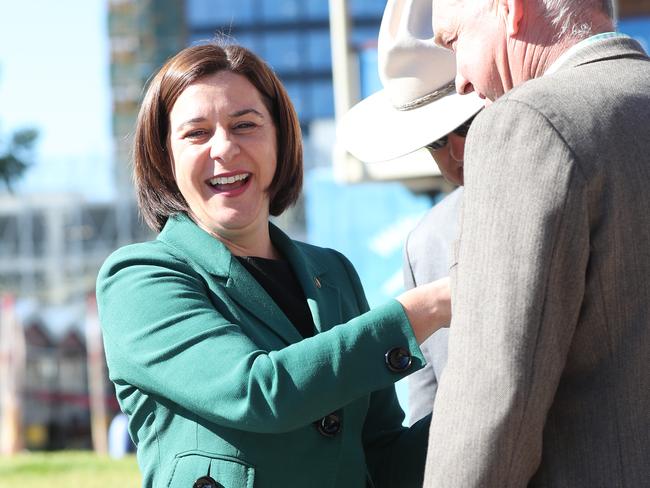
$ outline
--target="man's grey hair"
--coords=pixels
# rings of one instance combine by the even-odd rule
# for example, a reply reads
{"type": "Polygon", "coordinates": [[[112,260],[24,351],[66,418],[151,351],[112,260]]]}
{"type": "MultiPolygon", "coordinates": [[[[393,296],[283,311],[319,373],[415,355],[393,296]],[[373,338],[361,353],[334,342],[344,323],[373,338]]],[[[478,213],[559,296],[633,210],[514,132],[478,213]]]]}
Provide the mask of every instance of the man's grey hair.
{"type": "Polygon", "coordinates": [[[614,9],[613,0],[539,0],[539,4],[545,10],[544,15],[546,18],[556,30],[556,39],[560,39],[570,37],[576,39],[582,39],[593,35],[592,17],[594,12],[601,12],[613,19],[614,15],[614,9]]]}

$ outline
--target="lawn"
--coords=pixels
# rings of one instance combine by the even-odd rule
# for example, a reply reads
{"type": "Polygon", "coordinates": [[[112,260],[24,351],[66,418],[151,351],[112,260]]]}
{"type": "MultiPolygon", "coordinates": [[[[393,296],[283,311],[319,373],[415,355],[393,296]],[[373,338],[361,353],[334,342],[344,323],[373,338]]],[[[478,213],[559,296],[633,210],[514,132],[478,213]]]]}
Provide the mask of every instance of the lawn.
{"type": "Polygon", "coordinates": [[[114,460],[108,457],[100,457],[89,451],[61,451],[50,453],[27,453],[12,457],[0,457],[0,488],[23,488],[27,486],[46,486],[50,488],[139,488],[141,479],[137,467],[135,457],[131,456],[118,460],[114,460]]]}

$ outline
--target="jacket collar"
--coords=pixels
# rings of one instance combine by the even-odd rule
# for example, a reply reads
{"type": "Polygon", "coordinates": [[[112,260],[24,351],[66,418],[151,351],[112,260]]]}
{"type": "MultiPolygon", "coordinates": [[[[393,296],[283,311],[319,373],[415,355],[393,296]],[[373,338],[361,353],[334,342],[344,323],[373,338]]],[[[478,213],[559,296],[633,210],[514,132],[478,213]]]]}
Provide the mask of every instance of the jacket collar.
{"type": "Polygon", "coordinates": [[[625,57],[635,57],[648,59],[647,55],[640,44],[635,40],[628,36],[617,33],[615,35],[589,38],[574,46],[575,49],[570,50],[565,53],[566,56],[559,59],[547,71],[545,75],[555,72],[595,62],[600,61],[625,57]]]}
{"type": "MultiPolygon", "coordinates": [[[[238,261],[223,243],[199,227],[186,214],[177,214],[169,218],[158,239],[177,250],[183,258],[200,267],[224,283],[226,292],[245,309],[271,328],[287,343],[293,343],[303,339],[285,315],[263,288],[238,261]]],[[[288,261],[301,285],[313,317],[316,329],[320,331],[340,322],[339,291],[326,277],[327,269],[322,263],[308,257],[289,237],[273,224],[269,223],[270,236],[274,245],[288,261]]]]}

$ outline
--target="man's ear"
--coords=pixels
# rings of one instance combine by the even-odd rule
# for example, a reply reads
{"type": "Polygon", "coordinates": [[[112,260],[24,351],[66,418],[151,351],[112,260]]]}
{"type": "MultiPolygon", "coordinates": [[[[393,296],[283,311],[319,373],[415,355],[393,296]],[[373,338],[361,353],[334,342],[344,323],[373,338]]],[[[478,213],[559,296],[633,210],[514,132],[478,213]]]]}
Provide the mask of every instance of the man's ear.
{"type": "Polygon", "coordinates": [[[504,0],[503,2],[506,12],[507,34],[511,37],[517,36],[523,17],[525,0],[504,0]]]}

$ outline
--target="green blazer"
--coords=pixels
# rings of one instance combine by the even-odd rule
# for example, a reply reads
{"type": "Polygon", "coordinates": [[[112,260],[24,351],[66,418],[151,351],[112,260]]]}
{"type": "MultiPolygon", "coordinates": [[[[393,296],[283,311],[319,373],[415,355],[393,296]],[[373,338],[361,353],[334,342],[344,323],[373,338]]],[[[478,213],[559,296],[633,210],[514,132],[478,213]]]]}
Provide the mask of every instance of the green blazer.
{"type": "Polygon", "coordinates": [[[99,272],[97,295],[108,367],[122,409],[129,417],[129,431],[138,448],[138,462],[143,475],[143,486],[190,488],[197,479],[208,474],[225,488],[421,486],[430,416],[409,429],[402,427],[403,416],[392,384],[425,363],[401,305],[395,300],[370,312],[359,279],[350,262],[338,252],[293,241],[270,223],[272,242],[289,262],[303,288],[318,334],[304,340],[272,299],[220,241],[209,235],[183,214],[171,218],[155,241],[126,246],[109,257],[99,272]],[[411,355],[411,367],[395,373],[388,366],[387,353],[397,347],[404,347],[411,355]]]}

